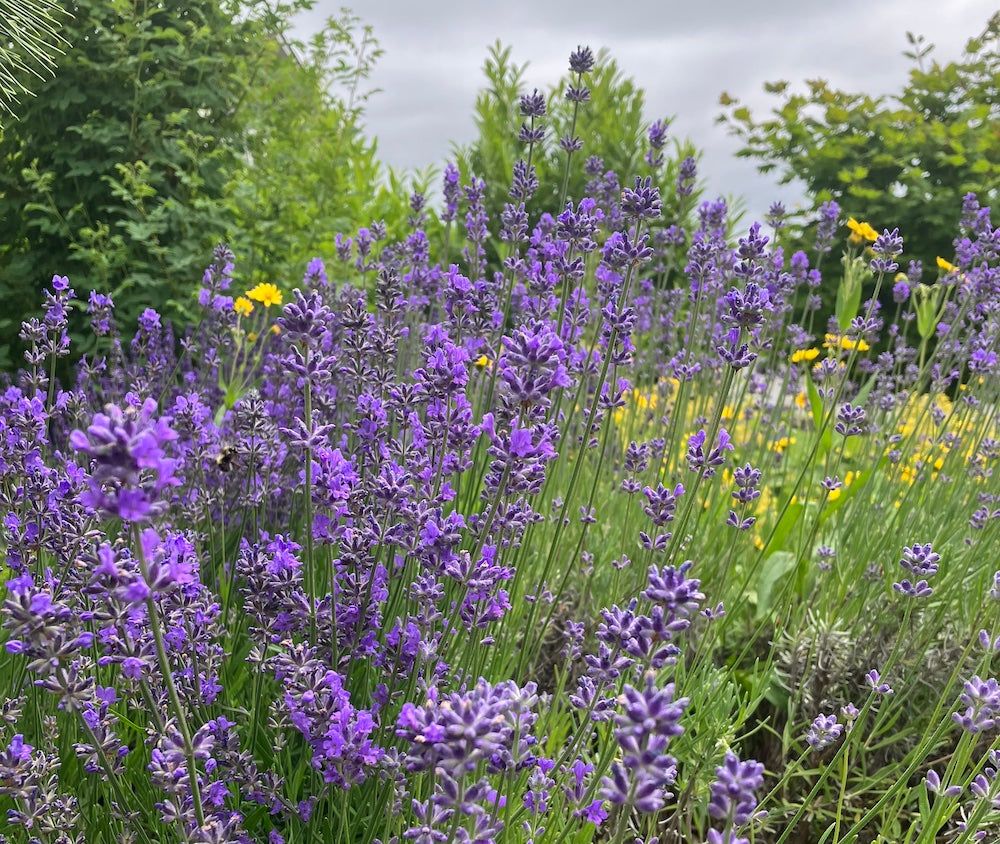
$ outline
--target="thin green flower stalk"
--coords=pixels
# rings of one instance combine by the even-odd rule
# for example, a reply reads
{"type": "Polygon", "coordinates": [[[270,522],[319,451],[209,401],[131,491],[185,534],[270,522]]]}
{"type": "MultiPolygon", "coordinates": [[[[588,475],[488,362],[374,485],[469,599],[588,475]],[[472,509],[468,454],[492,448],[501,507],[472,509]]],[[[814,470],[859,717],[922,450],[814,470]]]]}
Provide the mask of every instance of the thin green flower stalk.
{"type": "MultiPolygon", "coordinates": [[[[186,713],[180,699],[173,678],[172,670],[166,650],[159,615],[154,597],[151,593],[145,600],[145,604],[150,627],[153,636],[160,669],[177,722],[177,727],[182,737],[188,768],[190,788],[196,818],[200,826],[205,825],[205,815],[198,782],[198,770],[186,713]]],[[[149,567],[137,526],[133,531],[133,543],[143,577],[148,579],[149,567]]]]}

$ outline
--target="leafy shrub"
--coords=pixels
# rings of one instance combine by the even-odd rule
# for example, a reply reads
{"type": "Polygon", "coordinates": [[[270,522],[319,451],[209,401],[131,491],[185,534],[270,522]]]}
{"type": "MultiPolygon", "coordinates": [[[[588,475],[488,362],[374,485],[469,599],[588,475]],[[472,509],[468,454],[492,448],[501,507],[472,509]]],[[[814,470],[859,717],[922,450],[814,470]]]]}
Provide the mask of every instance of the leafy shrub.
{"type": "Polygon", "coordinates": [[[995,129],[1000,116],[998,91],[1000,15],[993,16],[980,36],[969,40],[962,59],[942,64],[928,59],[933,46],[908,33],[912,49],[905,54],[915,62],[906,84],[899,93],[885,98],[834,90],[823,79],[808,80],[806,93],[794,92],[786,81],[767,83],[764,90],[780,99],[769,116],[760,120],[738,101],[724,94],[722,120],[744,144],[738,155],[759,160],[761,173],[780,171],[782,183],[797,179],[803,181],[813,204],[803,223],[813,225],[819,205],[833,198],[849,215],[874,221],[876,225],[894,224],[907,233],[911,259],[920,262],[929,277],[936,271],[935,258],[948,257],[963,195],[975,191],[984,203],[995,203],[1000,187],[1000,150],[995,129]]]}

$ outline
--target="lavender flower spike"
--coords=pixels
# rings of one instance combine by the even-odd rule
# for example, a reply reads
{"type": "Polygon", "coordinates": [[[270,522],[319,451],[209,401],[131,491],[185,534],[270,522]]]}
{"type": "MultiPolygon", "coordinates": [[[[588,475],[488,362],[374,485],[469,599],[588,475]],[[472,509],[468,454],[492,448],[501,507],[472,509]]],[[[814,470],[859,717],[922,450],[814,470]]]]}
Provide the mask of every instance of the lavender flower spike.
{"type": "Polygon", "coordinates": [[[170,426],[170,417],[153,418],[156,411],[156,402],[148,397],[140,408],[131,407],[124,410],[115,405],[106,406],[105,413],[96,413],[87,431],[74,430],[70,437],[71,444],[77,451],[91,459],[92,467],[88,482],[89,489],[81,497],[81,504],[131,522],[146,521],[163,510],[166,504],[158,499],[167,487],[180,485],[174,474],[176,461],[165,457],[164,446],[178,436],[170,426]]]}

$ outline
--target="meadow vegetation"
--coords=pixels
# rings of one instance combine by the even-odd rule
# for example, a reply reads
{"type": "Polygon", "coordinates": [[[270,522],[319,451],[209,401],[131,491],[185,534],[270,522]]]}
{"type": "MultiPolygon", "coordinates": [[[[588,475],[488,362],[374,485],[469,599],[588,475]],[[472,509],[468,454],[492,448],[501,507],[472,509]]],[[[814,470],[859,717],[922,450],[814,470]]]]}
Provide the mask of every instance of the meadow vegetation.
{"type": "MultiPolygon", "coordinates": [[[[352,100],[267,99],[267,85],[323,92],[331,66],[358,86],[378,45],[348,16],[331,26],[346,62],[338,66],[324,40],[312,66],[261,35],[261,87],[239,82],[256,130],[211,148],[233,179],[170,202],[168,191],[196,184],[140,155],[103,181],[124,215],[90,253],[54,211],[25,206],[17,237],[0,248],[11,265],[33,253],[36,231],[76,263],[44,285],[41,311],[18,326],[21,367],[0,378],[0,548],[4,552],[0,642],[0,842],[564,843],[835,844],[1000,841],[1000,563],[1000,363],[1000,235],[990,219],[991,187],[955,194],[949,239],[930,267],[902,219],[848,212],[827,195],[794,220],[777,204],[760,224],[736,221],[726,200],[702,196],[694,148],[670,137],[668,119],[642,124],[642,94],[608,56],[574,49],[563,83],[530,93],[502,45],[490,52],[477,113],[480,137],[442,171],[438,187],[388,173],[369,204],[353,194],[341,231],[326,226],[338,186],[383,172],[352,100]],[[155,255],[131,227],[186,214],[187,203],[229,217],[235,237],[208,250],[205,270],[190,274],[211,223],[155,255]],[[295,147],[287,125],[315,133],[316,148],[295,147]],[[623,120],[608,117],[616,97],[631,103],[623,120]]],[[[122,30],[138,40],[190,25],[187,11],[170,20],[122,30]]],[[[33,139],[5,127],[0,147],[27,163],[33,139]]],[[[62,181],[26,166],[33,189],[62,193],[62,181]]],[[[280,18],[227,17],[231,26],[284,26],[280,18]]],[[[170,154],[190,151],[179,123],[170,154]]]]}

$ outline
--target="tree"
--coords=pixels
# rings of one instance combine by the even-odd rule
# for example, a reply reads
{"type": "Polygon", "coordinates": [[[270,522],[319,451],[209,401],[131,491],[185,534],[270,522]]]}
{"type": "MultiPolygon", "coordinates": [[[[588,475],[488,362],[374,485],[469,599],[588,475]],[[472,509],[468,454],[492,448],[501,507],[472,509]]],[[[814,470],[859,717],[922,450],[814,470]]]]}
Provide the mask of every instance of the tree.
{"type": "Polygon", "coordinates": [[[798,178],[804,182],[815,209],[822,202],[835,198],[846,214],[871,223],[877,229],[898,227],[906,240],[904,258],[917,259],[933,271],[936,255],[948,258],[953,254],[952,237],[960,215],[963,195],[975,191],[984,205],[995,203],[1000,186],[1000,18],[999,13],[990,20],[981,36],[969,40],[962,60],[941,65],[927,60],[934,46],[908,33],[911,50],[903,54],[915,62],[903,91],[891,97],[874,97],[834,90],[823,80],[807,80],[807,94],[793,93],[786,81],[765,84],[765,91],[782,99],[769,118],[759,120],[736,100],[723,93],[721,103],[727,109],[719,118],[744,144],[738,155],[760,160],[759,172],[780,171],[782,184],[798,178]]]}
{"type": "Polygon", "coordinates": [[[17,120],[5,127],[0,142],[0,280],[12,296],[0,327],[0,344],[13,345],[22,317],[38,309],[39,289],[56,274],[69,276],[77,288],[110,291],[126,322],[146,307],[163,307],[171,299],[181,301],[215,242],[223,237],[229,218],[220,197],[240,146],[241,129],[235,107],[244,88],[237,73],[250,47],[254,19],[235,20],[232,8],[214,0],[139,2],[124,0],[72,0],[63,33],[71,45],[51,78],[40,85],[37,97],[24,103],[17,120]]]}
{"type": "MultiPolygon", "coordinates": [[[[406,198],[392,195],[393,179],[386,176],[363,129],[364,81],[379,51],[371,33],[346,12],[330,20],[309,46],[288,37],[293,14],[310,7],[312,0],[72,0],[63,32],[70,45],[55,71],[0,135],[0,287],[5,290],[5,309],[0,315],[0,368],[18,359],[20,322],[40,307],[40,291],[55,274],[68,275],[77,289],[112,293],[121,325],[128,331],[142,310],[151,306],[170,318],[190,315],[203,271],[217,242],[231,243],[246,281],[268,280],[290,287],[299,280],[309,257],[334,255],[334,233],[370,223],[372,214],[388,217],[389,229],[406,224],[406,198]]],[[[74,345],[86,351],[85,330],[74,345]]]]}
{"type": "Polygon", "coordinates": [[[307,45],[293,42],[284,33],[263,43],[247,73],[255,82],[247,88],[240,110],[245,127],[243,154],[226,187],[225,196],[234,218],[230,239],[247,282],[266,281],[289,287],[299,282],[307,262],[314,257],[335,255],[335,236],[376,220],[384,221],[389,236],[400,235],[407,218],[406,198],[377,158],[375,141],[364,132],[364,104],[372,93],[363,86],[381,52],[371,30],[346,10],[328,19],[307,45]]]}

